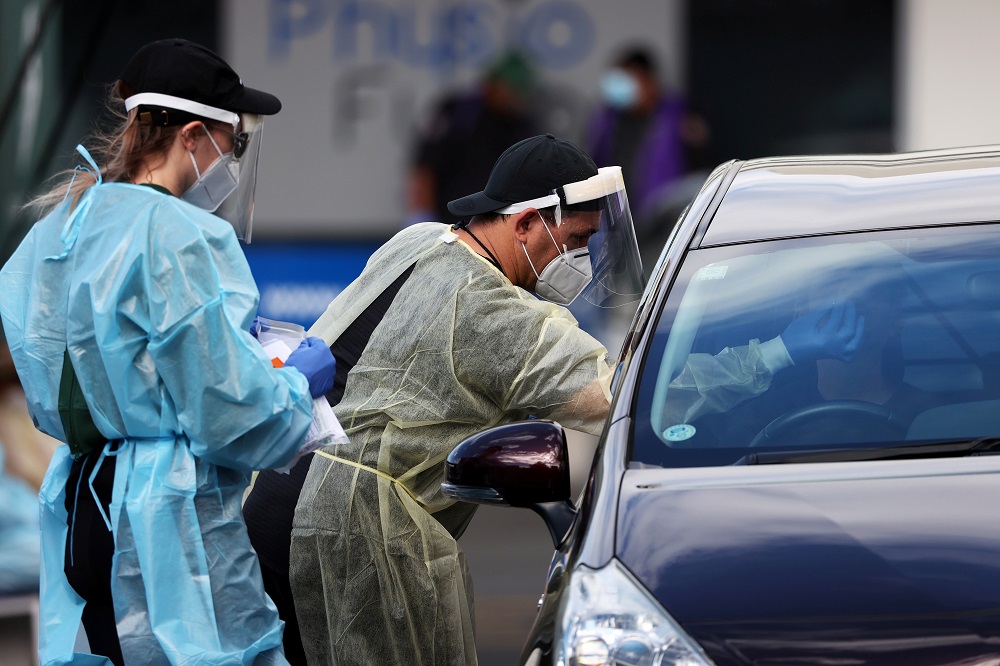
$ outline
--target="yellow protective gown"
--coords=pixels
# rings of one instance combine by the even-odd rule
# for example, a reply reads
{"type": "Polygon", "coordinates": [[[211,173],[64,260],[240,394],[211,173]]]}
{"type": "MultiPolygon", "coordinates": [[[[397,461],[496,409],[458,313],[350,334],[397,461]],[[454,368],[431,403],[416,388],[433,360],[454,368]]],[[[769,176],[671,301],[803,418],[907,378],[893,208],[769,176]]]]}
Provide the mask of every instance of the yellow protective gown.
{"type": "Polygon", "coordinates": [[[373,255],[361,276],[336,299],[309,332],[332,343],[367,306],[410,266],[414,268],[350,372],[343,399],[335,409],[351,443],[321,450],[313,460],[298,502],[292,531],[290,579],[303,641],[310,664],[476,664],[471,578],[457,541],[477,507],[445,498],[440,489],[447,455],[463,438],[490,426],[533,416],[556,419],[568,427],[598,434],[607,414],[611,371],[603,345],[581,330],[567,309],[539,299],[517,287],[441,224],[427,223],[405,229],[373,255]]]}

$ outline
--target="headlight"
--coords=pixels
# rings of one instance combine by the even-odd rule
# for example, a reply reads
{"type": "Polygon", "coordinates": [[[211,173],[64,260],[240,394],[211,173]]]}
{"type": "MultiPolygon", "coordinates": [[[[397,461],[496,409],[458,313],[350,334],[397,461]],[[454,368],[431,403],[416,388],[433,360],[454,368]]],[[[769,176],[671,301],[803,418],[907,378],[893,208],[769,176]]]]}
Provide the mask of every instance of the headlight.
{"type": "Polygon", "coordinates": [[[556,637],[555,654],[557,666],[714,666],[698,644],[694,642],[617,560],[600,570],[581,567],[572,573],[562,608],[556,637]]]}

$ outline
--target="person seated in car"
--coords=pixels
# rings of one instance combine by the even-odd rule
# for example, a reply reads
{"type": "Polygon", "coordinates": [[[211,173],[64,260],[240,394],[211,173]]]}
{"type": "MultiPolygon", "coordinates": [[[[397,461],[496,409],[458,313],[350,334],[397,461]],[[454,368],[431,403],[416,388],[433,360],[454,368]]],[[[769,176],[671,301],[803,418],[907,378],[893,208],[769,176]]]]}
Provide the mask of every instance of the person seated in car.
{"type": "Polygon", "coordinates": [[[881,279],[856,275],[854,282],[869,286],[834,289],[840,297],[829,297],[829,290],[813,290],[804,313],[792,320],[780,335],[764,342],[753,339],[745,346],[726,348],[714,355],[699,353],[691,354],[681,372],[669,383],[665,423],[689,424],[708,414],[730,412],[752,398],[758,398],[739,410],[739,418],[729,418],[724,430],[741,440],[756,433],[774,417],[814,403],[850,400],[881,406],[892,415],[892,429],[903,432],[915,416],[935,403],[930,395],[903,380],[900,332],[900,305],[903,295],[902,280],[884,275],[881,279]],[[773,389],[773,378],[783,370],[792,376],[773,389]],[[736,428],[745,433],[741,436],[733,433],[736,428]]]}
{"type": "Polygon", "coordinates": [[[859,315],[853,301],[815,309],[793,320],[780,335],[764,342],[752,338],[745,346],[727,347],[716,354],[691,353],[682,371],[670,382],[666,408],[672,423],[689,423],[706,414],[728,411],[740,403],[763,393],[769,389],[774,376],[787,367],[833,358],[845,363],[853,359],[863,339],[865,318],[859,315]]]}

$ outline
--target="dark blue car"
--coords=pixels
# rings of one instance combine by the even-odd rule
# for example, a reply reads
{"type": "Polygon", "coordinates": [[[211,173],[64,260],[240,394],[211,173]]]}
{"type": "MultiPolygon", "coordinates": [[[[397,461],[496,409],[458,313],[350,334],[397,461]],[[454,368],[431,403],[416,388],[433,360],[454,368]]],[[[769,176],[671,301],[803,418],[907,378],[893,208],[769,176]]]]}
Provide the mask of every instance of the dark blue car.
{"type": "Polygon", "coordinates": [[[531,507],[544,516],[557,544],[538,617],[524,648],[521,663],[568,666],[973,665],[1000,664],[1000,240],[1000,147],[888,155],[778,158],[731,162],[718,167],[682,216],[660,258],[625,342],[614,386],[614,400],[587,488],[579,502],[570,502],[565,437],[558,424],[534,421],[500,426],[461,443],[449,457],[447,493],[460,499],[531,507]]]}

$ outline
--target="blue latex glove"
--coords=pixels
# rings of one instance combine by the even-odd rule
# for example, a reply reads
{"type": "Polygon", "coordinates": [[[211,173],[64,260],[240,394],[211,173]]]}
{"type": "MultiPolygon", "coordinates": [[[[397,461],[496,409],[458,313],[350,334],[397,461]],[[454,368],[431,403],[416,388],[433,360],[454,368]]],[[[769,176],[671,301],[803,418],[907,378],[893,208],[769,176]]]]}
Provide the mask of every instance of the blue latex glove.
{"type": "Polygon", "coordinates": [[[283,365],[293,367],[303,374],[308,379],[310,394],[315,399],[328,393],[333,387],[336,362],[329,348],[321,338],[315,337],[307,337],[300,344],[287,358],[283,365]]]}
{"type": "Polygon", "coordinates": [[[267,331],[270,327],[259,318],[259,316],[255,316],[253,321],[250,326],[249,329],[250,334],[257,340],[259,332],[267,331]]]}
{"type": "Polygon", "coordinates": [[[852,360],[859,349],[863,336],[864,316],[859,316],[853,303],[848,301],[812,311],[792,321],[780,336],[793,362],[798,364],[823,358],[830,358],[846,361],[852,360]]]}

